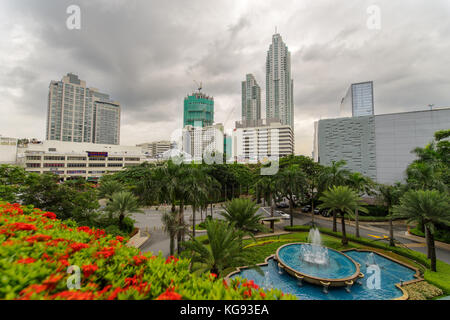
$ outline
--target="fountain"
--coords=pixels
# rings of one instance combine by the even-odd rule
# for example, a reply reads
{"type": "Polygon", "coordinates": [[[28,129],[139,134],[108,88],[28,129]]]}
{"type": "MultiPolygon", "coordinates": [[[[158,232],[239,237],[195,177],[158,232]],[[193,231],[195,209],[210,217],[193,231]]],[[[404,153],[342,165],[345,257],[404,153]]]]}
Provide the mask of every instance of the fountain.
{"type": "Polygon", "coordinates": [[[280,274],[285,272],[297,278],[299,287],[305,281],[314,284],[319,285],[323,287],[324,292],[328,292],[328,287],[345,286],[348,293],[357,279],[363,277],[358,264],[352,259],[343,253],[322,245],[321,236],[318,229],[314,228],[309,230],[308,243],[292,243],[279,247],[275,255],[278,265],[278,269],[280,274]]]}
{"type": "Polygon", "coordinates": [[[306,244],[301,247],[300,255],[300,259],[308,263],[313,264],[320,266],[323,265],[327,265],[329,262],[328,249],[322,246],[321,239],[320,231],[316,228],[311,228],[309,232],[308,239],[309,244],[306,244]]]}

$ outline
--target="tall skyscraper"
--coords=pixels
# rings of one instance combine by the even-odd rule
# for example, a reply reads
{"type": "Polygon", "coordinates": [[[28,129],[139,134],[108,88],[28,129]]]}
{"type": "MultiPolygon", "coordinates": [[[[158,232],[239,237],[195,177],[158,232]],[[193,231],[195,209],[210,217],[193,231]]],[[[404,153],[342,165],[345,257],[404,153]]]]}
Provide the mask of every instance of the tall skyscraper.
{"type": "Polygon", "coordinates": [[[349,88],[347,92],[345,97],[341,100],[340,113],[341,117],[357,117],[361,116],[374,115],[374,105],[373,84],[372,80],[367,82],[364,82],[352,84],[349,88]]]}
{"type": "Polygon", "coordinates": [[[119,145],[120,141],[120,103],[110,100],[109,95],[100,92],[96,89],[86,87],[86,82],[79,79],[77,75],[69,73],[60,81],[51,81],[49,89],[47,122],[46,135],[46,140],[54,140],[74,142],[82,142],[119,145]]]}
{"type": "Polygon", "coordinates": [[[187,125],[196,126],[200,123],[202,127],[210,126],[214,124],[214,101],[213,97],[208,96],[203,93],[199,91],[187,96],[184,100],[184,115],[183,128],[187,125]]]}
{"type": "Polygon", "coordinates": [[[244,122],[261,119],[261,90],[253,74],[246,74],[246,81],[242,81],[242,122],[244,122]]]}
{"type": "Polygon", "coordinates": [[[293,81],[291,78],[291,65],[290,52],[278,32],[272,36],[272,42],[267,53],[266,68],[266,118],[280,119],[283,125],[290,125],[294,131],[294,115],[293,92],[293,81]]]}

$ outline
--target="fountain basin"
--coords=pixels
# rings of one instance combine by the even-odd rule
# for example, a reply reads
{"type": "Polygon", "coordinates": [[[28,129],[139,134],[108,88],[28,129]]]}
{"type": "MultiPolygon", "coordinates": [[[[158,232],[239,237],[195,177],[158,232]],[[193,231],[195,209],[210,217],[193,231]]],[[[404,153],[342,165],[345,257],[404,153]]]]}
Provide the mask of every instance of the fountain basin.
{"type": "Polygon", "coordinates": [[[297,278],[300,278],[309,283],[329,287],[350,286],[359,278],[364,277],[360,270],[360,266],[353,259],[341,252],[326,247],[304,243],[291,243],[279,247],[274,257],[278,262],[280,267],[286,272],[297,278]],[[305,251],[307,245],[309,250],[312,246],[317,246],[316,248],[326,252],[327,259],[326,263],[320,259],[316,263],[308,258],[303,259],[302,255],[305,251]]]}

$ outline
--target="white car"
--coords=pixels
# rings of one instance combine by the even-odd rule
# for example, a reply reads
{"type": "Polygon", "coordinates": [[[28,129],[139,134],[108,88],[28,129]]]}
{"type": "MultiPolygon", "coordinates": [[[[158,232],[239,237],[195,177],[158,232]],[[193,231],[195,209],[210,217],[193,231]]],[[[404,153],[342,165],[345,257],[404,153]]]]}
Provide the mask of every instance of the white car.
{"type": "Polygon", "coordinates": [[[282,219],[290,219],[290,215],[286,213],[280,211],[276,212],[279,214],[282,219]]]}

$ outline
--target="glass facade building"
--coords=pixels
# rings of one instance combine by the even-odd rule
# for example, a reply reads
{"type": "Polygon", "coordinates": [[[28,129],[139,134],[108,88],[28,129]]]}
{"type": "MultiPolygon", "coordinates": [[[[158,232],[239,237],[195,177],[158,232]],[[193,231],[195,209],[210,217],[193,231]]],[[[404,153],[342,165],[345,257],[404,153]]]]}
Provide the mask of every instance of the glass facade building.
{"type": "Polygon", "coordinates": [[[183,128],[187,125],[196,126],[200,126],[204,127],[213,125],[214,121],[214,101],[213,97],[208,96],[200,92],[196,92],[191,95],[187,96],[184,100],[184,113],[183,128]]]}
{"type": "Polygon", "coordinates": [[[345,97],[341,101],[340,113],[342,117],[356,117],[363,116],[374,115],[374,105],[373,84],[372,80],[367,82],[364,82],[352,84],[348,90],[345,97]]]}

